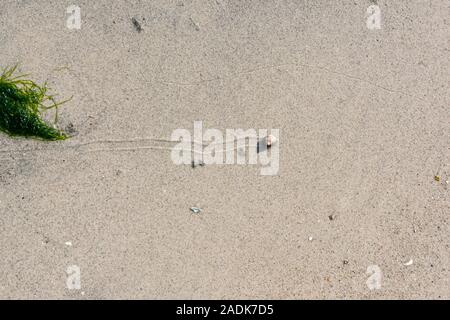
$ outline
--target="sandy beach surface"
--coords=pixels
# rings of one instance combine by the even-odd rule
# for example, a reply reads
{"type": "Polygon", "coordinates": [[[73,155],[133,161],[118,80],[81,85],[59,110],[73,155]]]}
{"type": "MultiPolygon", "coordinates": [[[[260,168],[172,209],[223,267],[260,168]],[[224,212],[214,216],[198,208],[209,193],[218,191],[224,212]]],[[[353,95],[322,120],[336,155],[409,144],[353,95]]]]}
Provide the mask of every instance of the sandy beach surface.
{"type": "Polygon", "coordinates": [[[379,1],[278,0],[150,1],[64,0],[22,1],[2,0],[0,12],[0,68],[20,64],[18,69],[40,83],[47,82],[60,99],[74,97],[60,109],[58,126],[72,133],[70,140],[52,143],[0,135],[0,299],[241,299],[450,299],[450,259],[449,186],[450,174],[449,5],[445,0],[379,1]],[[175,165],[171,158],[172,143],[165,142],[177,128],[193,131],[194,121],[202,121],[205,128],[279,129],[279,173],[263,176],[259,165],[175,165]],[[381,29],[367,27],[367,7],[377,4],[381,13],[381,29]],[[69,5],[81,8],[81,29],[68,29],[69,5]],[[195,214],[189,208],[199,207],[202,212],[195,214]],[[79,270],[79,283],[73,281],[79,270]]]}

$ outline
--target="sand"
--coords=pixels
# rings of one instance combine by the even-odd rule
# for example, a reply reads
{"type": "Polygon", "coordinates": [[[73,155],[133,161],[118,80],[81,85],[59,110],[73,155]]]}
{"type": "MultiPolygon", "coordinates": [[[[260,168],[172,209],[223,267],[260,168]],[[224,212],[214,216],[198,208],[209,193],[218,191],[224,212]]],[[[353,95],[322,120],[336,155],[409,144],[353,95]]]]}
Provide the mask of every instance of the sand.
{"type": "Polygon", "coordinates": [[[48,143],[0,135],[0,299],[241,299],[450,299],[449,148],[449,25],[447,0],[378,1],[382,16],[381,29],[370,30],[366,25],[366,10],[374,1],[236,1],[106,1],[22,1],[2,0],[0,15],[0,67],[20,64],[20,70],[40,82],[47,81],[61,99],[74,96],[61,110],[59,127],[72,129],[74,137],[64,142],[48,143]],[[165,141],[132,139],[168,139],[176,128],[192,129],[195,120],[202,120],[204,128],[279,128],[280,169],[277,175],[261,176],[259,166],[232,165],[178,166],[173,163],[165,141]],[[66,28],[66,8],[73,3],[81,7],[81,30],[66,28]],[[80,287],[67,287],[67,267],[78,266],[81,273],[80,287]],[[201,213],[192,213],[190,207],[200,207],[201,213]],[[133,17],[143,29],[138,32],[133,17]],[[378,285],[370,286],[375,275],[378,285]]]}

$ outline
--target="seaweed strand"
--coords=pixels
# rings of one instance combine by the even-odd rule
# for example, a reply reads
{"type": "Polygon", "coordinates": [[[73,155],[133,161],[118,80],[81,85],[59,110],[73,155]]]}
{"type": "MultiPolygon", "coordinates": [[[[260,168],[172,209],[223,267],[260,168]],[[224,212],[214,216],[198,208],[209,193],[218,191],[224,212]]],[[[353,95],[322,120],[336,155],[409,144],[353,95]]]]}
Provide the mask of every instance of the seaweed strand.
{"type": "Polygon", "coordinates": [[[47,83],[45,83],[41,86],[32,81],[24,78],[28,76],[24,74],[13,76],[17,69],[17,65],[12,67],[4,69],[0,77],[0,130],[11,136],[17,136],[32,137],[49,141],[64,140],[68,138],[68,135],[51,125],[45,122],[42,118],[44,112],[51,109],[55,109],[55,125],[58,119],[58,107],[69,100],[57,102],[54,95],[49,95],[47,83]]]}

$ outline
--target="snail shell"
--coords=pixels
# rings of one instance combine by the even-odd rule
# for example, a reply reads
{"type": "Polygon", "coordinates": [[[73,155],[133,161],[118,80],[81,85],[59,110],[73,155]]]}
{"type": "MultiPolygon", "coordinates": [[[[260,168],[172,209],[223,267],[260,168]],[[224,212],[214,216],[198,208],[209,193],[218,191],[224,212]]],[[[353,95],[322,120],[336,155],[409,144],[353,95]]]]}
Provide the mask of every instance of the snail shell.
{"type": "Polygon", "coordinates": [[[272,135],[268,135],[266,138],[266,143],[267,147],[270,147],[277,142],[277,138],[276,137],[272,135]]]}

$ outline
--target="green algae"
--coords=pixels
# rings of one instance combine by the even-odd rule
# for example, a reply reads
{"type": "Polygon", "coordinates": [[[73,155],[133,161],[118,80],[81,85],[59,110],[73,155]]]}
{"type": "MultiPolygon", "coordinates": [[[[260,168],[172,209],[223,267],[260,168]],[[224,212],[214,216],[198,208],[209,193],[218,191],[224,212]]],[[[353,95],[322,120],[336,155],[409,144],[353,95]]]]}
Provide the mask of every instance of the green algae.
{"type": "Polygon", "coordinates": [[[28,75],[22,75],[14,76],[17,66],[4,69],[0,79],[0,130],[11,136],[16,136],[31,137],[49,141],[64,140],[68,138],[67,134],[44,121],[42,117],[45,112],[51,109],[55,110],[55,123],[56,125],[58,114],[58,107],[67,101],[60,102],[56,102],[54,95],[47,94],[49,89],[46,83],[39,85],[31,80],[23,79],[28,75]]]}

